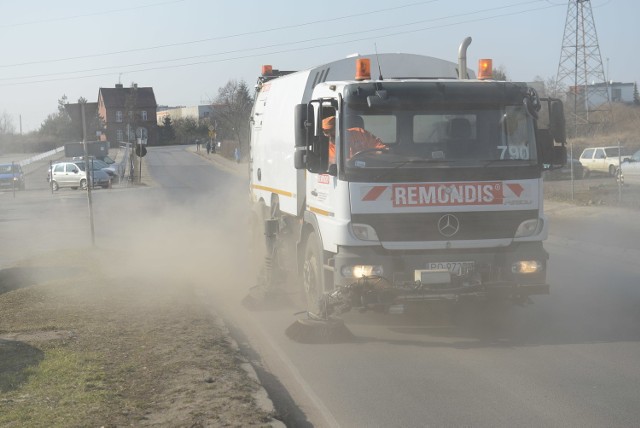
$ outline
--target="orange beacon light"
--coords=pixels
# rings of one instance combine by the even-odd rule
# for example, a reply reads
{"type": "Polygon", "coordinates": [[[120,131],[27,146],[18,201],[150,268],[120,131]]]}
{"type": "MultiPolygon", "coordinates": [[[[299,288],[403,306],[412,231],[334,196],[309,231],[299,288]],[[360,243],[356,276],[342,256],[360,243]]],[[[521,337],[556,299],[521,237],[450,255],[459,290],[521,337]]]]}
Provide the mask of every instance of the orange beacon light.
{"type": "Polygon", "coordinates": [[[356,71],[355,80],[361,81],[362,80],[371,80],[370,63],[370,59],[366,58],[356,59],[356,71]]]}
{"type": "Polygon", "coordinates": [[[492,79],[493,78],[492,69],[493,71],[492,63],[492,59],[481,59],[479,60],[478,71],[478,80],[492,79]]]}

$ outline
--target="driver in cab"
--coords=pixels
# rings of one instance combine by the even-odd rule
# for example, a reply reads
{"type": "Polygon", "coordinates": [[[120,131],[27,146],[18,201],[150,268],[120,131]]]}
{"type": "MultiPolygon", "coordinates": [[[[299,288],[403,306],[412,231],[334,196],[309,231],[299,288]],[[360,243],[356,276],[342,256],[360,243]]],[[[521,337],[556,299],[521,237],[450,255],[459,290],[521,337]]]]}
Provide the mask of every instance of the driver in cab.
{"type": "MultiPolygon", "coordinates": [[[[348,157],[349,159],[358,153],[368,149],[374,149],[385,150],[386,147],[379,138],[365,130],[362,126],[352,126],[347,129],[347,136],[346,140],[348,149],[348,157]]],[[[329,164],[336,164],[335,133],[335,116],[329,116],[322,121],[322,127],[324,134],[329,140],[329,164]]]]}

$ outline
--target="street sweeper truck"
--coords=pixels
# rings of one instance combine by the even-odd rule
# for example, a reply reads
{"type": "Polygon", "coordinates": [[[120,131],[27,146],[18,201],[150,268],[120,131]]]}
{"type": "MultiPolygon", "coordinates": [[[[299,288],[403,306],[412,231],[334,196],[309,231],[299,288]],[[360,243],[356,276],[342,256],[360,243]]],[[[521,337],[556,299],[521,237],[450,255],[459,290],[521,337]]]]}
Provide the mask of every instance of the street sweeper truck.
{"type": "Polygon", "coordinates": [[[254,239],[267,240],[253,245],[267,247],[257,287],[262,296],[276,295],[285,282],[298,284],[306,299],[308,317],[322,321],[354,308],[401,313],[409,306],[433,301],[500,300],[523,303],[531,296],[550,292],[546,279],[548,254],[543,247],[549,226],[543,211],[543,170],[564,165],[566,158],[563,104],[558,99],[541,98],[527,83],[493,80],[491,60],[480,60],[478,76],[465,65],[469,37],[459,46],[457,63],[408,53],[357,55],[298,72],[282,71],[263,65],[250,118],[250,191],[254,239]]]}

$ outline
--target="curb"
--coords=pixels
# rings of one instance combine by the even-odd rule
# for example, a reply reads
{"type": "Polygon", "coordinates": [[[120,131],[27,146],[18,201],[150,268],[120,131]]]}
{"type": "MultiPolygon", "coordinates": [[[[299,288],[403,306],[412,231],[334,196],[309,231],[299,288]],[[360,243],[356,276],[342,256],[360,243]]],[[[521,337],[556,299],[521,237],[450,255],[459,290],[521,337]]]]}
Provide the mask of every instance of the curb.
{"type": "MultiPolygon", "coordinates": [[[[254,398],[257,406],[262,410],[270,415],[275,415],[276,411],[275,406],[268,393],[262,384],[253,365],[242,353],[239,345],[232,335],[223,318],[213,310],[210,310],[217,320],[218,324],[225,334],[229,341],[230,346],[237,354],[241,356],[241,361],[240,366],[247,374],[249,378],[253,380],[258,387],[256,392],[254,394],[254,398]]],[[[277,428],[286,428],[286,425],[281,421],[271,416],[270,421],[266,423],[266,426],[277,428]]]]}

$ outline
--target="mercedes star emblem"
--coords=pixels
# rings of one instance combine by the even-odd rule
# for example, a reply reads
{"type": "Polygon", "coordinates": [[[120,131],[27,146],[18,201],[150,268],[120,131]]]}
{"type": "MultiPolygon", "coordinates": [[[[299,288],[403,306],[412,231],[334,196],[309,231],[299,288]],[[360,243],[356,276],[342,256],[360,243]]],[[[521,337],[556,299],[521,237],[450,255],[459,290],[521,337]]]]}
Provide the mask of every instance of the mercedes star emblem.
{"type": "Polygon", "coordinates": [[[459,230],[460,225],[459,221],[457,217],[451,214],[447,214],[443,216],[438,220],[438,229],[441,234],[446,237],[451,237],[455,235],[459,230]]]}

